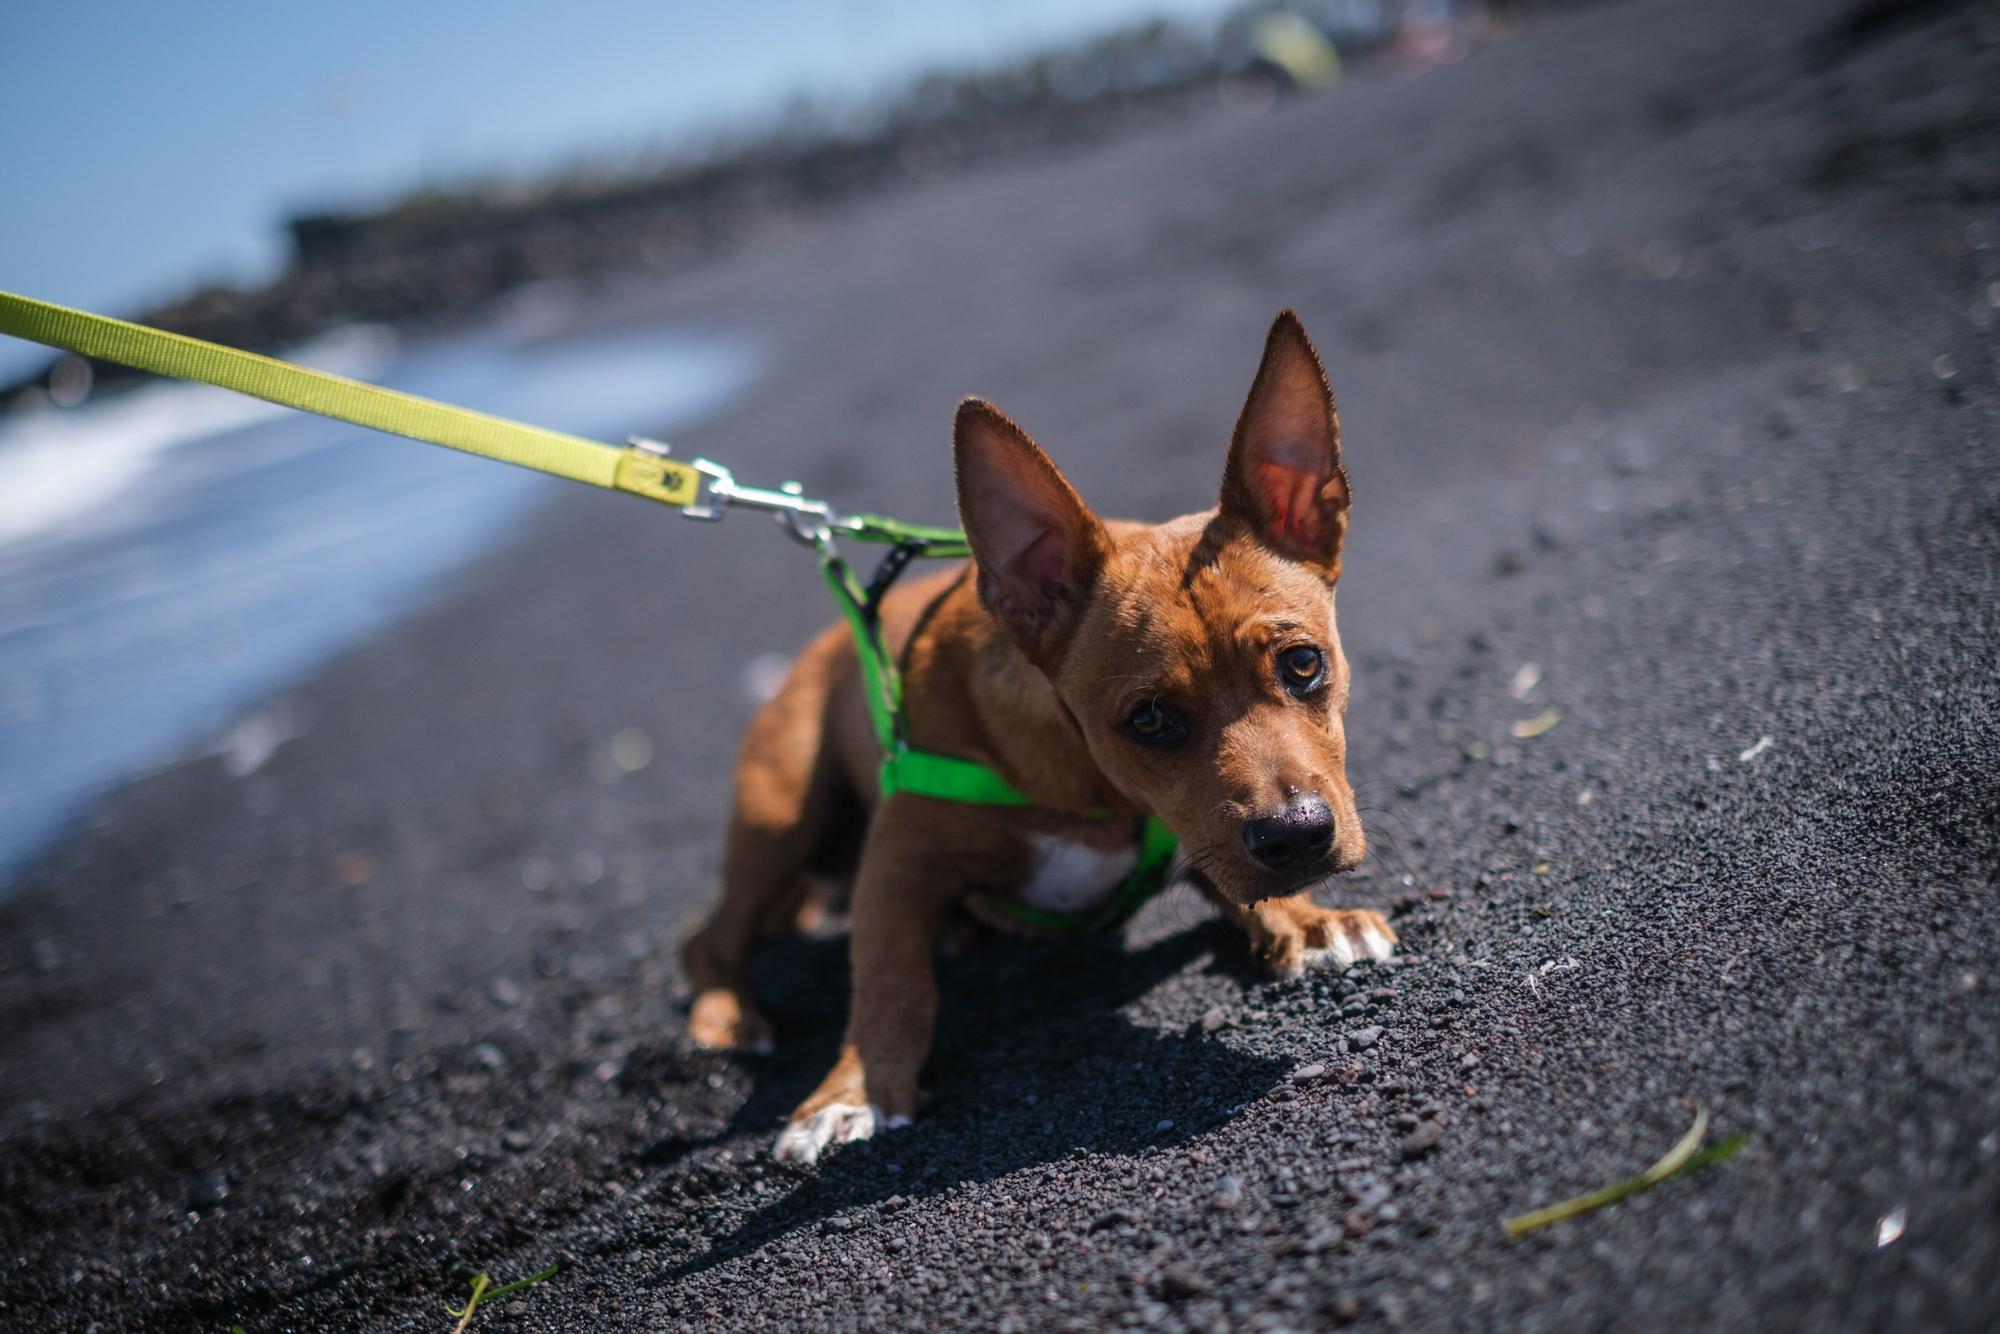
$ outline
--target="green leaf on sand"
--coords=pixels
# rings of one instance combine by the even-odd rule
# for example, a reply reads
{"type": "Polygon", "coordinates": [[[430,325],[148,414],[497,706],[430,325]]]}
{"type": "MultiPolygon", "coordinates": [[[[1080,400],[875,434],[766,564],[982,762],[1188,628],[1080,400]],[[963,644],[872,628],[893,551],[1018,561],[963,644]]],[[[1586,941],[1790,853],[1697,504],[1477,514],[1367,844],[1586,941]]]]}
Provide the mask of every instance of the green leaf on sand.
{"type": "Polygon", "coordinates": [[[491,1279],[486,1273],[480,1273],[471,1282],[471,1295],[464,1308],[445,1307],[447,1314],[459,1318],[452,1334],[463,1334],[469,1327],[482,1300],[496,1299],[547,1280],[558,1272],[558,1265],[552,1264],[543,1271],[495,1288],[490,1287],[491,1279]]]}
{"type": "Polygon", "coordinates": [[[1697,1171],[1734,1156],[1750,1138],[1747,1132],[1740,1133],[1703,1150],[1699,1149],[1708,1129],[1708,1114],[1697,1101],[1695,1121],[1685,1135],[1664,1157],[1640,1174],[1610,1186],[1505,1220],[1503,1226],[1507,1236],[1516,1237],[1563,1220],[1592,1211],[1646,1190],[1674,1176],[1697,1171]]]}

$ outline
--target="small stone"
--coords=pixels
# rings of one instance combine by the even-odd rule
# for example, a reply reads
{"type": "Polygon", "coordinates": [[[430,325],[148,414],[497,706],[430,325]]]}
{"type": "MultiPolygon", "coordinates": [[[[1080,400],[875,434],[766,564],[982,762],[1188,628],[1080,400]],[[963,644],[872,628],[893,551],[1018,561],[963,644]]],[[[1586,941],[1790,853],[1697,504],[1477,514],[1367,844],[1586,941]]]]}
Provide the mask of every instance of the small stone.
{"type": "Polygon", "coordinates": [[[230,1187],[227,1175],[223,1170],[217,1169],[202,1174],[195,1178],[191,1185],[189,1195],[191,1204],[197,1209],[207,1209],[220,1206],[230,1195],[230,1187]]]}
{"type": "Polygon", "coordinates": [[[500,1137],[502,1146],[512,1152],[524,1152],[533,1146],[535,1136],[527,1130],[515,1128],[503,1131],[500,1137]]]}
{"type": "Polygon", "coordinates": [[[517,1318],[525,1316],[529,1311],[525,1301],[517,1299],[508,1303],[505,1309],[507,1315],[517,1318]]]}
{"type": "Polygon", "coordinates": [[[504,1008],[511,1008],[520,1004],[523,998],[522,990],[517,983],[504,976],[494,977],[489,986],[489,994],[494,1003],[504,1008]]]}
{"type": "Polygon", "coordinates": [[[1206,1295],[1213,1291],[1213,1285],[1200,1274],[1183,1266],[1175,1266],[1162,1271],[1156,1285],[1159,1295],[1169,1301],[1183,1301],[1206,1295]]]}
{"type": "Polygon", "coordinates": [[[900,1211],[908,1206],[909,1201],[899,1194],[893,1194],[881,1203],[881,1211],[887,1214],[892,1214],[900,1211]]]}
{"type": "Polygon", "coordinates": [[[1094,1218],[1087,1229],[1092,1233],[1116,1227],[1136,1225],[1137,1216],[1127,1208],[1119,1207],[1105,1211],[1094,1218]]]}
{"type": "Polygon", "coordinates": [[[1172,1119],[1163,1119],[1156,1123],[1155,1129],[1155,1133],[1163,1133],[1171,1131],[1174,1127],[1175,1123],[1172,1119]]]}
{"type": "Polygon", "coordinates": [[[1308,1084],[1324,1079],[1328,1073],[1328,1067],[1322,1063],[1310,1063],[1294,1070],[1291,1076],[1292,1082],[1300,1084],[1308,1084]]]}
{"type": "Polygon", "coordinates": [[[505,1068],[507,1062],[506,1057],[497,1046],[489,1042],[483,1042],[474,1046],[472,1053],[474,1059],[484,1070],[495,1071],[505,1068]]]}
{"type": "Polygon", "coordinates": [[[1417,1129],[1402,1140],[1398,1150],[1405,1161],[1423,1157],[1433,1151],[1443,1139],[1443,1127],[1438,1121],[1424,1121],[1417,1129]]]}
{"type": "Polygon", "coordinates": [[[1241,1176],[1227,1175],[1217,1181],[1211,1201],[1211,1207],[1221,1210],[1233,1210],[1241,1206],[1245,1197],[1245,1186],[1241,1176]]]}
{"type": "Polygon", "coordinates": [[[1380,1025],[1371,1025],[1354,1030],[1347,1034],[1347,1039],[1353,1051],[1365,1051],[1375,1046],[1382,1036],[1384,1031],[1380,1025]]]}
{"type": "Polygon", "coordinates": [[[1201,1029],[1207,1033],[1214,1033],[1220,1030],[1228,1024],[1228,1018],[1221,1006],[1212,1006],[1203,1015],[1201,1021],[1201,1029]]]}
{"type": "Polygon", "coordinates": [[[1461,1056],[1458,1063],[1460,1071],[1469,1071],[1478,1067],[1481,1063],[1481,1058],[1477,1053],[1467,1052],[1461,1056]]]}

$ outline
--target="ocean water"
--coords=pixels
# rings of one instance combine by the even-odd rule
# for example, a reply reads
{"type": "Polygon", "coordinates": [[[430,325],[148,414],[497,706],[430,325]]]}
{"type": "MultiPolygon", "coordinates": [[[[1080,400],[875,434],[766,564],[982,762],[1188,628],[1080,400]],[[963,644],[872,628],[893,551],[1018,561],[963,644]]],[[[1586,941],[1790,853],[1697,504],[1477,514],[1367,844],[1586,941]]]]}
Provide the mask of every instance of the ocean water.
{"type": "MultiPolygon", "coordinates": [[[[155,381],[66,410],[50,408],[0,421],[0,891],[95,800],[129,777],[198,752],[219,749],[234,770],[249,771],[287,738],[285,719],[267,710],[241,725],[246,706],[301,679],[326,658],[418,604],[441,577],[513,532],[531,509],[573,483],[335,423],[205,387],[155,381]]],[[[530,316],[481,333],[407,344],[385,329],[347,328],[287,354],[329,371],[611,442],[637,431],[676,430],[720,409],[758,376],[759,351],[742,339],[673,328],[567,335],[530,316]]]]}

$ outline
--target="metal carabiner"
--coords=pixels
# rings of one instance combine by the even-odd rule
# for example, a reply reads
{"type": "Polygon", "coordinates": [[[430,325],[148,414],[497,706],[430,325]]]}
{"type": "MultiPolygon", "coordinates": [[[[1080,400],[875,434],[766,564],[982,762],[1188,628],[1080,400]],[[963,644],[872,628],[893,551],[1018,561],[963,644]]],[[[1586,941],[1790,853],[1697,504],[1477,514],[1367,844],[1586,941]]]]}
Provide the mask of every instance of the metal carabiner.
{"type": "MultiPolygon", "coordinates": [[[[719,522],[731,508],[746,508],[772,513],[782,531],[802,544],[819,550],[829,542],[835,528],[853,523],[835,514],[826,502],[805,498],[801,483],[786,480],[776,490],[739,484],[728,467],[703,458],[694,458],[688,464],[699,476],[698,488],[694,500],[680,508],[684,517],[707,522],[719,522]]],[[[630,438],[631,446],[662,457],[670,455],[670,445],[637,436],[630,438]]]]}

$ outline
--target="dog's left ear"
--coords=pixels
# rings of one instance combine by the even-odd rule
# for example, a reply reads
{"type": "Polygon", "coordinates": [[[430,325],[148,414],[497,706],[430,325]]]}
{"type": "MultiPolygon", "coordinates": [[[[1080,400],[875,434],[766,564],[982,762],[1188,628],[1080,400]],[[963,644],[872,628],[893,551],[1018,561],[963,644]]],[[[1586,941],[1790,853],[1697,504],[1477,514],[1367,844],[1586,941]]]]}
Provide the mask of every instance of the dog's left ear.
{"type": "Polygon", "coordinates": [[[1045,666],[1058,654],[1110,548],[1107,531],[1040,447],[999,409],[978,398],[962,401],[954,424],[954,456],[960,516],[976,562],[980,600],[1035,660],[1045,666]]]}
{"type": "Polygon", "coordinates": [[[1296,315],[1288,309],[1278,315],[1268,334],[1262,361],[1237,423],[1221,491],[1221,511],[1247,522],[1265,543],[1286,556],[1324,567],[1330,579],[1338,576],[1350,501],[1349,482],[1340,461],[1338,412],[1319,357],[1296,315]]]}

